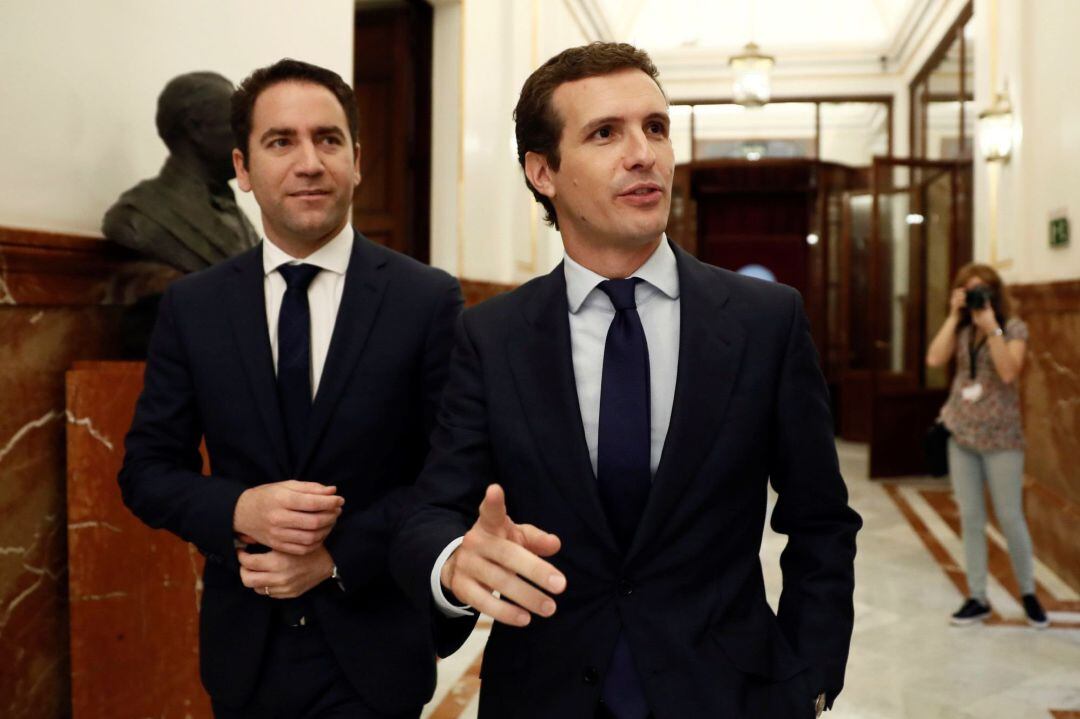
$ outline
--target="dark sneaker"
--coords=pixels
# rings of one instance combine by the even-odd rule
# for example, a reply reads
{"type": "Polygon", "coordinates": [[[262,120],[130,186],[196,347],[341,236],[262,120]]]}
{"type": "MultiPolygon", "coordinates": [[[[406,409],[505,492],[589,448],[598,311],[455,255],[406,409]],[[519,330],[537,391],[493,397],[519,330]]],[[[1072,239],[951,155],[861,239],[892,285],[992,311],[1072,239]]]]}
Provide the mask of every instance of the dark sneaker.
{"type": "Polygon", "coordinates": [[[1034,594],[1027,594],[1022,596],[1022,601],[1024,608],[1027,621],[1029,624],[1037,628],[1045,628],[1049,626],[1049,621],[1043,608],[1034,594]]]}
{"type": "Polygon", "coordinates": [[[988,603],[985,603],[973,598],[968,598],[958,611],[951,615],[950,623],[957,626],[964,626],[983,621],[991,615],[991,609],[988,603]]]}

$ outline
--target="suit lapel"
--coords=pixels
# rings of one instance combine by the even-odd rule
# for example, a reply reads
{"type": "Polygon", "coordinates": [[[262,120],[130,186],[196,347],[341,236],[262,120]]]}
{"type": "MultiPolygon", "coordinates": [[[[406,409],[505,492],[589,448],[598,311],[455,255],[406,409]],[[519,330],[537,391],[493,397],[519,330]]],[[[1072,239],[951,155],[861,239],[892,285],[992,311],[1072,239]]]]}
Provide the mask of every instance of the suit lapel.
{"type": "Polygon", "coordinates": [[[298,464],[297,476],[302,476],[310,462],[323,432],[361,355],[377,315],[387,282],[386,273],[381,271],[386,260],[377,257],[368,240],[355,232],[353,248],[345,278],[345,284],[326,359],[313,405],[308,428],[308,438],[302,460],[298,464]]]}
{"type": "Polygon", "coordinates": [[[258,411],[270,440],[273,453],[283,475],[288,472],[285,437],[277,396],[276,382],[267,326],[261,244],[237,258],[232,268],[238,275],[236,283],[230,284],[231,301],[226,302],[239,353],[248,378],[258,411]]]}
{"type": "Polygon", "coordinates": [[[510,365],[530,430],[553,482],[566,498],[567,502],[613,551],[619,551],[602,507],[588,454],[575,383],[570,337],[567,294],[563,267],[560,263],[553,272],[534,283],[532,296],[523,298],[524,332],[512,334],[507,343],[510,365]]]}
{"type": "Polygon", "coordinates": [[[734,386],[744,348],[745,334],[739,322],[726,311],[727,290],[712,269],[673,245],[677,258],[680,286],[680,338],[676,389],[669,428],[649,499],[628,556],[628,561],[665,527],[665,522],[697,473],[708,452],[712,450],[734,386]]]}

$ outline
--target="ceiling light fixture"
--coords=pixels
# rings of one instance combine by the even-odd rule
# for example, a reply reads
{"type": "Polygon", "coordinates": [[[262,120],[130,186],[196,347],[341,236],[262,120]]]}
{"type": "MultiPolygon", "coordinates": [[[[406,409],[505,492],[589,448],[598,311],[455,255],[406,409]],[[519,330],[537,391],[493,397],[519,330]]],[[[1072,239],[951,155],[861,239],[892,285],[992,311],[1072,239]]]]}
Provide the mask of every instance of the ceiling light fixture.
{"type": "Polygon", "coordinates": [[[775,58],[761,53],[758,44],[749,41],[741,55],[731,57],[729,63],[734,71],[734,98],[735,102],[746,107],[759,107],[768,103],[771,93],[771,70],[775,62],[775,58]]]}

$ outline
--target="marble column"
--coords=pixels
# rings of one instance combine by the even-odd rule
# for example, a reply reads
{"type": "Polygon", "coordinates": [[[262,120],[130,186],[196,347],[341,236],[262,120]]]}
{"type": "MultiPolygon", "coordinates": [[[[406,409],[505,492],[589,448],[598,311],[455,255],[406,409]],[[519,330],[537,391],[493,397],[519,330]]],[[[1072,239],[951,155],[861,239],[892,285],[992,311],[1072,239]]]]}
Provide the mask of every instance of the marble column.
{"type": "Polygon", "coordinates": [[[69,680],[65,440],[66,414],[63,375],[75,360],[115,357],[120,344],[119,325],[124,306],[143,294],[159,289],[175,275],[156,265],[140,262],[97,239],[0,228],[0,495],[0,655],[0,715],[8,719],[47,719],[70,716],[69,680]]]}

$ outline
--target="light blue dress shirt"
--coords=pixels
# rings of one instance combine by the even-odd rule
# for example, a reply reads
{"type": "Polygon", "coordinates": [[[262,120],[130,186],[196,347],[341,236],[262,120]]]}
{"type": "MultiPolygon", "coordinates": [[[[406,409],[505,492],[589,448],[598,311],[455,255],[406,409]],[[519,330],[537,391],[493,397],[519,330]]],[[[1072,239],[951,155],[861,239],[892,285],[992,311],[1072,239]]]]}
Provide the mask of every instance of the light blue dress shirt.
{"type": "MultiPolygon", "coordinates": [[[[635,300],[648,345],[650,374],[650,466],[654,475],[659,464],[670,421],[677,377],[680,334],[680,296],[678,270],[674,252],[664,235],[655,251],[641,267],[629,276],[644,280],[635,287],[635,300]]],[[[565,255],[563,265],[567,289],[572,359],[580,411],[594,476],[596,472],[601,388],[606,337],[615,312],[609,297],[597,286],[606,279],[565,255]]],[[[431,576],[431,587],[435,603],[447,617],[468,616],[472,609],[453,605],[447,600],[442,590],[440,578],[442,566],[461,542],[459,538],[449,544],[437,558],[431,576]]]]}

